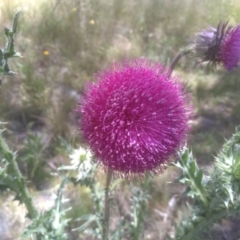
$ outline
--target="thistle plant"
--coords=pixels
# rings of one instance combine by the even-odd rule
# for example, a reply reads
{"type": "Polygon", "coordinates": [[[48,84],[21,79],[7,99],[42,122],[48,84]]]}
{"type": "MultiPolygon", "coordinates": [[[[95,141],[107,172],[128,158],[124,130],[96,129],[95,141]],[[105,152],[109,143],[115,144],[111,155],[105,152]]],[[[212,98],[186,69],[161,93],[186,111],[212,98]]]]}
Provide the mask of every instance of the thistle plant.
{"type": "Polygon", "coordinates": [[[184,240],[197,239],[202,239],[201,234],[215,223],[220,222],[224,217],[231,216],[238,214],[240,209],[240,192],[239,183],[240,139],[240,130],[238,127],[235,134],[233,134],[232,138],[225,143],[222,149],[216,157],[214,167],[211,171],[209,176],[204,175],[202,170],[198,168],[197,164],[189,150],[185,149],[180,155],[180,159],[176,164],[176,166],[182,169],[182,175],[180,181],[184,183],[188,186],[186,194],[191,197],[194,201],[192,208],[191,215],[188,219],[183,219],[180,225],[176,229],[176,235],[174,239],[184,240]]]}
{"type": "Polygon", "coordinates": [[[166,162],[170,162],[172,157],[176,154],[176,150],[184,144],[186,140],[187,133],[189,129],[188,123],[190,109],[187,103],[187,98],[184,93],[183,88],[177,77],[169,77],[169,70],[161,65],[156,63],[155,64],[145,59],[140,59],[131,62],[127,62],[121,65],[114,64],[110,70],[99,74],[97,77],[98,81],[96,84],[89,84],[85,93],[85,98],[81,101],[80,106],[78,111],[82,114],[79,124],[83,131],[83,135],[96,157],[97,161],[103,165],[107,171],[107,176],[105,194],[105,209],[103,239],[108,239],[109,211],[109,205],[108,190],[113,173],[124,176],[129,177],[133,174],[137,174],[142,175],[147,172],[155,173],[163,171],[166,166],[166,162]]]}
{"type": "MultiPolygon", "coordinates": [[[[18,165],[17,158],[18,158],[17,153],[11,150],[8,145],[3,136],[6,129],[3,128],[4,123],[0,121],[0,192],[11,190],[15,195],[14,201],[20,201],[20,204],[24,204],[27,210],[27,215],[25,216],[33,221],[25,230],[20,239],[25,239],[30,237],[39,240],[50,240],[56,239],[61,240],[68,239],[64,231],[67,221],[62,218],[66,211],[62,209],[63,198],[62,193],[64,186],[68,179],[64,178],[63,179],[58,190],[54,206],[49,210],[43,213],[40,213],[34,203],[34,200],[29,191],[27,181],[22,174],[18,165]]],[[[15,15],[11,29],[5,28],[5,34],[7,38],[6,47],[0,50],[1,63],[0,68],[0,75],[12,75],[15,73],[9,69],[8,62],[9,58],[22,56],[19,53],[15,52],[14,35],[17,31],[17,25],[20,12],[15,15]]]]}
{"type": "MultiPolygon", "coordinates": [[[[21,55],[20,53],[15,51],[14,35],[17,33],[17,27],[18,21],[20,14],[20,12],[18,12],[15,16],[13,21],[11,29],[7,28],[7,26],[4,30],[4,33],[7,39],[7,40],[6,44],[4,48],[0,49],[0,75],[14,75],[14,71],[13,71],[9,68],[8,59],[15,57],[21,57],[21,55]]],[[[1,84],[1,79],[0,82],[1,84]]]]}
{"type": "MultiPolygon", "coordinates": [[[[70,164],[59,167],[55,173],[60,180],[53,207],[41,213],[34,203],[34,198],[30,193],[27,180],[20,171],[18,164],[18,154],[10,149],[4,137],[4,130],[0,129],[0,191],[11,190],[16,195],[15,199],[24,204],[27,210],[27,216],[31,221],[22,234],[21,239],[30,238],[40,240],[62,240],[69,239],[67,229],[70,221],[67,217],[67,204],[68,199],[64,194],[64,187],[68,184],[88,188],[93,205],[92,212],[81,216],[76,220],[80,225],[71,231],[78,232],[81,239],[88,236],[98,239],[108,240],[113,239],[144,239],[144,230],[145,218],[148,212],[148,203],[151,198],[150,187],[154,176],[163,172],[170,164],[181,170],[180,182],[185,185],[186,191],[182,194],[192,200],[190,216],[181,220],[180,224],[176,225],[174,239],[183,240],[202,239],[202,234],[214,223],[218,222],[224,217],[238,214],[240,207],[240,128],[237,128],[236,133],[223,145],[222,149],[216,157],[213,169],[207,174],[199,167],[191,152],[187,147],[188,134],[191,129],[190,121],[193,114],[193,108],[190,103],[190,98],[184,89],[184,85],[174,73],[174,69],[180,59],[190,53],[196,53],[196,58],[202,62],[207,62],[212,66],[221,65],[229,71],[237,67],[240,59],[240,26],[234,27],[221,22],[216,29],[212,27],[198,34],[196,42],[180,51],[168,66],[143,58],[135,59],[112,64],[109,69],[96,74],[96,82],[88,83],[76,109],[79,116],[79,126],[84,143],[76,149],[67,143],[70,164]],[[130,185],[129,210],[125,210],[116,195],[123,181],[130,185]],[[97,173],[99,165],[106,172],[105,187],[101,186],[97,173]],[[119,208],[120,215],[114,223],[111,220],[111,214],[119,208]],[[139,184],[134,184],[130,181],[136,176],[139,184]]],[[[0,75],[12,75],[13,71],[9,69],[8,58],[22,56],[15,51],[14,36],[17,31],[17,24],[20,12],[14,16],[12,28],[4,30],[7,40],[6,47],[0,50],[0,75]]],[[[32,147],[43,148],[37,138],[31,138],[26,153],[21,158],[31,163],[39,156],[32,147]]],[[[37,166],[33,164],[31,178],[36,170],[37,166]]]]}
{"type": "Polygon", "coordinates": [[[204,30],[198,34],[195,47],[196,52],[199,56],[201,62],[207,62],[211,65],[215,67],[216,65],[221,64],[228,70],[232,70],[232,69],[237,67],[239,63],[240,57],[240,42],[239,38],[240,34],[240,26],[233,27],[228,25],[228,22],[224,23],[220,22],[217,28],[210,27],[208,30],[204,30]]]}
{"type": "MultiPolygon", "coordinates": [[[[237,67],[240,57],[238,36],[239,32],[238,28],[229,27],[225,24],[220,23],[217,29],[212,28],[208,31],[204,30],[199,36],[195,44],[182,50],[172,61],[169,69],[158,64],[154,65],[146,60],[142,59],[124,63],[120,65],[115,64],[107,71],[98,74],[96,84],[88,84],[84,96],[81,100],[78,111],[81,113],[80,126],[83,136],[97,160],[107,171],[105,202],[105,209],[103,239],[109,239],[109,219],[108,190],[111,179],[113,173],[128,177],[136,173],[141,175],[147,172],[156,173],[163,170],[169,162],[170,157],[176,157],[176,151],[181,150],[180,159],[175,165],[183,170],[182,182],[188,185],[188,195],[194,199],[194,209],[192,218],[177,229],[176,239],[193,239],[208,226],[219,220],[228,213],[229,204],[233,202],[232,188],[226,187],[225,178],[221,178],[219,166],[222,162],[218,160],[215,170],[208,181],[188,150],[182,148],[189,128],[190,109],[185,96],[179,83],[171,76],[174,68],[182,57],[193,51],[200,53],[201,61],[206,61],[214,66],[220,63],[228,70],[237,67]],[[225,195],[218,208],[214,201],[218,201],[217,193],[225,195]],[[217,183],[221,183],[219,188],[214,188],[217,183]],[[228,207],[223,210],[222,205],[228,207]]],[[[237,162],[231,172],[238,176],[237,162]]]]}
{"type": "MultiPolygon", "coordinates": [[[[37,210],[33,204],[32,198],[28,190],[26,182],[19,169],[18,165],[16,161],[17,154],[15,152],[11,151],[8,145],[3,136],[4,129],[1,129],[0,132],[0,180],[1,192],[9,189],[15,192],[16,196],[15,199],[20,201],[20,203],[24,203],[28,211],[28,218],[32,219],[36,218],[38,214],[37,210]]],[[[22,56],[15,51],[14,39],[14,35],[17,31],[17,27],[18,19],[20,15],[19,11],[14,17],[13,23],[11,29],[5,28],[5,34],[7,38],[7,42],[5,48],[0,49],[0,57],[1,61],[0,70],[0,75],[13,75],[14,72],[9,69],[8,63],[8,59],[13,57],[22,56]]]]}

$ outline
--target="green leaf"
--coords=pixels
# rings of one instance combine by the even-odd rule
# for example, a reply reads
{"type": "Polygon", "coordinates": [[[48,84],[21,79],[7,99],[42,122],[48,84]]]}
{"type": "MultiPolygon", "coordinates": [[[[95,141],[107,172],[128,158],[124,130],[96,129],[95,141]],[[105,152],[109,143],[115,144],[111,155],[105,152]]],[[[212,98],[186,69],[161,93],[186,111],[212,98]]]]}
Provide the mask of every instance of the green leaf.
{"type": "Polygon", "coordinates": [[[20,11],[16,13],[13,20],[12,29],[13,34],[17,33],[17,27],[19,16],[20,18],[21,11],[20,11]]]}
{"type": "Polygon", "coordinates": [[[196,162],[193,158],[192,153],[187,149],[186,148],[183,152],[179,153],[180,161],[179,159],[178,163],[174,165],[178,167],[183,170],[180,180],[180,182],[187,184],[190,188],[188,194],[190,196],[194,198],[195,197],[200,198],[204,205],[207,205],[207,194],[204,188],[203,187],[202,181],[203,177],[203,170],[199,169],[196,162]]]}
{"type": "Polygon", "coordinates": [[[203,174],[203,172],[201,168],[197,173],[196,177],[196,181],[200,186],[202,184],[203,174]]]}
{"type": "Polygon", "coordinates": [[[8,63],[8,59],[14,57],[21,57],[21,54],[17,52],[15,52],[14,45],[14,35],[17,31],[17,25],[20,14],[20,12],[18,12],[14,17],[11,31],[9,28],[5,27],[4,31],[5,35],[7,38],[7,42],[4,49],[0,50],[0,75],[14,75],[15,73],[9,69],[8,63]]]}

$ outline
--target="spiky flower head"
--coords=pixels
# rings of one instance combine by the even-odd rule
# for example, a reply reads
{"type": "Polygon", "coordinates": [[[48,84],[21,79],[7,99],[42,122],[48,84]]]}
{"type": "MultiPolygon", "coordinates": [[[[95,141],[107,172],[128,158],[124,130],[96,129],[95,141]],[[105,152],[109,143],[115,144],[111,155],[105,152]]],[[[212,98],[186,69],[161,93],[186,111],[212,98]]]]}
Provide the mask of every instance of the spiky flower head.
{"type": "Polygon", "coordinates": [[[224,66],[227,70],[231,70],[236,67],[238,67],[238,66],[240,59],[240,25],[236,26],[238,27],[232,27],[228,30],[223,39],[221,44],[220,55],[221,62],[222,62],[224,66]]]}
{"type": "Polygon", "coordinates": [[[131,61],[127,61],[121,64],[113,64],[109,70],[100,73],[96,75],[96,83],[89,83],[85,91],[84,97],[81,101],[77,111],[82,114],[79,123],[83,133],[83,137],[88,143],[98,162],[106,168],[112,169],[115,173],[119,173],[128,176],[136,173],[141,175],[149,171],[155,173],[164,169],[166,164],[176,152],[176,150],[184,144],[189,128],[188,122],[190,114],[190,108],[186,101],[188,101],[182,85],[179,81],[178,77],[170,77],[169,71],[163,66],[145,59],[139,59],[131,61]]]}
{"type": "Polygon", "coordinates": [[[240,60],[240,25],[236,27],[228,26],[228,23],[224,23],[220,22],[217,28],[210,27],[208,30],[204,30],[200,33],[198,35],[196,42],[196,52],[200,58],[201,62],[207,62],[214,67],[219,64],[223,64],[223,65],[227,70],[231,70],[236,67],[237,67],[240,60]]]}

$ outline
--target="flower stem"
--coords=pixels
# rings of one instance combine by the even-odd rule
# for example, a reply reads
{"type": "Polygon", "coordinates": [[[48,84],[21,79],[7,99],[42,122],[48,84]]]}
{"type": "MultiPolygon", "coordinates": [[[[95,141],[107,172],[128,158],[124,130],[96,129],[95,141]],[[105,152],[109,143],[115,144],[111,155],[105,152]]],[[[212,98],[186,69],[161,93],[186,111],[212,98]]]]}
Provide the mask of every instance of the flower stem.
{"type": "Polygon", "coordinates": [[[172,73],[173,70],[181,58],[189,53],[193,50],[193,45],[191,45],[187,47],[180,51],[171,62],[170,65],[169,69],[170,69],[168,73],[168,77],[170,77],[172,73]]]}
{"type": "Polygon", "coordinates": [[[108,240],[109,230],[109,187],[111,182],[113,171],[110,169],[108,169],[107,174],[107,176],[105,188],[105,200],[104,217],[103,234],[103,240],[108,240]]]}

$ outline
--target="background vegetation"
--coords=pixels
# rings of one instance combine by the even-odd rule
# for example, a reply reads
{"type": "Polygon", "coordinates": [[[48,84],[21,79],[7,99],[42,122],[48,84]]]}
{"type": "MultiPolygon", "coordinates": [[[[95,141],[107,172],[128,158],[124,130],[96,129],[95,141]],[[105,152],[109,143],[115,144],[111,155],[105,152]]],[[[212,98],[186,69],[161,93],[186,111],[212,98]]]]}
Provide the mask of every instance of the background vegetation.
{"type": "MultiPolygon", "coordinates": [[[[5,134],[13,150],[18,151],[21,171],[29,180],[29,184],[40,209],[47,209],[53,204],[55,187],[59,180],[51,174],[56,171],[58,166],[69,162],[67,145],[70,144],[75,147],[80,146],[81,140],[77,123],[78,119],[74,110],[87,81],[93,81],[95,73],[105,68],[115,61],[142,56],[168,64],[179,50],[194,40],[197,32],[212,26],[216,26],[220,20],[229,22],[234,25],[240,23],[240,2],[236,0],[180,0],[78,0],[41,0],[37,1],[23,0],[1,0],[0,7],[0,45],[4,47],[5,39],[3,32],[4,26],[10,25],[14,14],[21,9],[22,13],[19,23],[19,32],[16,39],[16,50],[22,53],[25,58],[16,61],[10,60],[11,69],[19,73],[14,77],[3,77],[0,92],[0,120],[8,122],[5,134]]],[[[189,140],[189,145],[200,164],[209,170],[217,152],[226,138],[230,136],[240,121],[240,91],[239,68],[230,73],[218,68],[214,73],[205,74],[204,66],[196,66],[197,62],[190,56],[179,62],[175,72],[181,76],[191,94],[195,112],[192,131],[189,140]]],[[[167,183],[174,180],[178,175],[175,168],[171,167],[163,174],[155,177],[151,187],[150,211],[146,223],[146,239],[163,239],[167,231],[171,231],[172,221],[165,222],[161,213],[165,212],[174,195],[183,190],[177,185],[167,183]]],[[[9,193],[5,193],[0,196],[0,235],[7,239],[16,239],[27,224],[24,207],[19,207],[17,202],[8,201],[14,197],[9,193]]],[[[92,206],[86,189],[68,187],[65,194],[70,200],[69,205],[73,209],[67,214],[72,220],[70,224],[72,229],[80,224],[75,219],[91,210],[92,206]]],[[[129,189],[127,182],[119,198],[127,208],[129,189]]],[[[222,228],[232,226],[229,220],[224,220],[222,228]]],[[[185,199],[177,202],[180,209],[185,207],[185,199]]],[[[176,221],[179,216],[178,207],[172,215],[176,221]]],[[[70,236],[74,239],[83,239],[75,232],[70,236]]],[[[99,168],[99,180],[106,174],[99,168]]]]}

